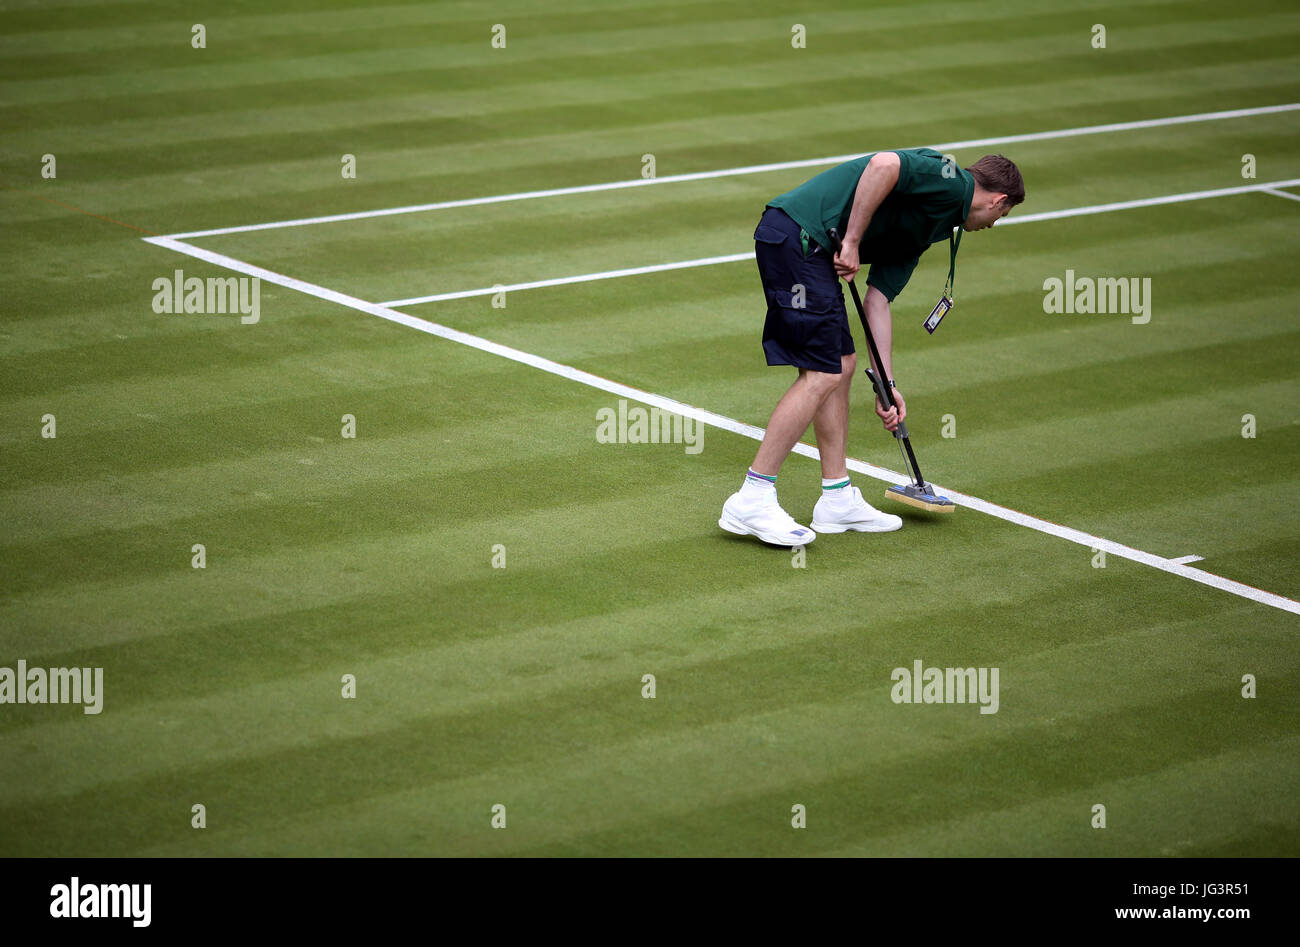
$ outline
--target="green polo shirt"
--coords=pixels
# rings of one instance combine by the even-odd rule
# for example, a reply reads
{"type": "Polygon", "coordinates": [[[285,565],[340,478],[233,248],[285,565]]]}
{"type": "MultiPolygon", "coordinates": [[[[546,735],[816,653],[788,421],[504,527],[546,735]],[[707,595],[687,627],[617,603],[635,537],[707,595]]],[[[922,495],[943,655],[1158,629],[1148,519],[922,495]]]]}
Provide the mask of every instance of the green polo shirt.
{"type": "MultiPolygon", "coordinates": [[[[878,288],[891,302],[904,288],[923,253],[931,244],[948,239],[953,228],[965,222],[973,196],[974,178],[968,171],[948,164],[946,175],[943,155],[931,148],[896,150],[900,160],[899,181],[876,210],[859,244],[860,262],[871,263],[867,283],[878,288]]],[[[781,209],[805,230],[814,241],[827,250],[832,244],[827,232],[832,226],[845,235],[857,186],[872,153],[829,169],[770,202],[767,206],[781,209]]]]}

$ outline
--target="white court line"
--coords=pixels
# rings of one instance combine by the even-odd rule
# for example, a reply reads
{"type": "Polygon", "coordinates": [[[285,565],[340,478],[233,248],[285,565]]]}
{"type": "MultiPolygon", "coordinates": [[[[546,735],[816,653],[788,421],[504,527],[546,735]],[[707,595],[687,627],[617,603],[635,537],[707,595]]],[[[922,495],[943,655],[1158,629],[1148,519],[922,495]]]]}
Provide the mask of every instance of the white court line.
{"type": "MultiPolygon", "coordinates": [[[[540,198],[761,173],[798,168],[837,164],[859,157],[868,151],[853,154],[739,167],[718,170],[515,193],[272,222],[163,235],[177,240],[362,219],[540,198]]],[[[941,151],[1082,136],[1182,124],[1229,119],[1300,110],[1300,103],[1285,104],[1063,129],[943,143],[925,146],[941,151]]]]}
{"type": "Polygon", "coordinates": [[[1189,556],[1178,557],[1171,560],[1173,562],[1186,565],[1197,561],[1203,561],[1204,557],[1193,555],[1187,555],[1189,556]]]}
{"type": "Polygon", "coordinates": [[[1012,217],[1000,221],[994,226],[999,227],[1044,220],[1103,213],[1119,210],[1185,202],[1268,190],[1274,188],[1300,185],[1300,178],[1280,181],[1224,188],[1112,203],[1012,217]]]}
{"type": "Polygon", "coordinates": [[[754,259],[754,252],[750,252],[615,270],[589,274],[498,286],[479,289],[446,293],[384,302],[379,305],[392,307],[494,294],[503,291],[507,292],[600,280],[748,260],[754,259]]]}
{"type": "MultiPolygon", "coordinates": [[[[567,379],[756,440],[762,440],[764,429],[628,386],[553,361],[409,315],[384,306],[297,279],[167,237],[145,237],[146,242],[368,314],[560,376],[567,379]]],[[[1300,602],[1193,568],[1159,556],[1031,516],[935,485],[939,492],[959,504],[1000,519],[1158,569],[1267,606],[1300,615],[1300,602]]],[[[847,461],[850,469],[892,484],[909,483],[907,476],[851,458],[847,461]]],[[[793,452],[815,459],[820,458],[816,448],[799,442],[793,452]]]]}
{"type": "MultiPolygon", "coordinates": [[[[543,280],[421,296],[382,302],[383,306],[397,307],[488,295],[503,291],[507,292],[563,285],[754,259],[754,252],[742,253],[543,280]]],[[[994,226],[999,229],[1011,225],[1104,213],[1121,210],[1195,201],[1258,191],[1277,193],[1300,201],[1300,197],[1272,190],[1278,187],[1300,185],[1300,178],[1281,181],[1240,186],[1057,210],[1002,219],[994,226]]]]}
{"type": "MultiPolygon", "coordinates": [[[[1295,201],[1300,201],[1300,195],[1293,194],[1285,191],[1278,190],[1271,188],[1264,188],[1265,192],[1276,196],[1286,198],[1295,201]]],[[[1285,187],[1290,185],[1281,185],[1285,187]]]]}

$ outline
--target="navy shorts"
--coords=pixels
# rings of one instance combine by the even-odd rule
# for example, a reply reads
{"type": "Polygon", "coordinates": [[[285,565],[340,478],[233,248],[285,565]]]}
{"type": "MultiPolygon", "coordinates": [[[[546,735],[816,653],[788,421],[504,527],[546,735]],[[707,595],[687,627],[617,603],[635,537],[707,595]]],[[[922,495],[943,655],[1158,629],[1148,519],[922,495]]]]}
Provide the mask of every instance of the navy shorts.
{"type": "Polygon", "coordinates": [[[810,240],[806,257],[800,239],[801,227],[778,208],[766,208],[754,234],[757,262],[767,306],[763,345],[768,365],[788,365],[833,374],[841,373],[841,357],[855,352],[842,291],[829,252],[810,240]]]}

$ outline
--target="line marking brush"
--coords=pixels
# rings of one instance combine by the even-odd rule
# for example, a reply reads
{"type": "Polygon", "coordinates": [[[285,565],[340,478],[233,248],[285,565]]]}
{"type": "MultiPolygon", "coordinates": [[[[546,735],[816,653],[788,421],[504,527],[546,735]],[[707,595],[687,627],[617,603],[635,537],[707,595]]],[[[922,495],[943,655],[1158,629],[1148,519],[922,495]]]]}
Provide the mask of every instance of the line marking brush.
{"type": "MultiPolygon", "coordinates": [[[[886,498],[932,512],[951,513],[956,507],[949,498],[937,495],[933,486],[924,481],[911,444],[905,423],[900,420],[893,434],[899,444],[906,467],[910,468],[914,478],[914,482],[904,485],[891,485],[885,492],[886,498]]],[[[864,307],[854,280],[847,279],[848,285],[865,333],[872,361],[877,368],[878,374],[869,367],[865,370],[876,394],[887,408],[896,408],[891,392],[892,381],[881,382],[885,375],[882,362],[867,319],[864,307]]],[[[836,229],[832,228],[828,232],[834,246],[834,251],[837,256],[841,246],[841,239],[836,229]]]]}

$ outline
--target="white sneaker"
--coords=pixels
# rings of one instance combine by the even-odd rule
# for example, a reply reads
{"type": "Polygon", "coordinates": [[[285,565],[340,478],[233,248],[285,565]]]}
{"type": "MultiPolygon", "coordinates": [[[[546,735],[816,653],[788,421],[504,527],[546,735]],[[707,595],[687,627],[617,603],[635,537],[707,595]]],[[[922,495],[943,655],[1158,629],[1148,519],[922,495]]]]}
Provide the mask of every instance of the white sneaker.
{"type": "Polygon", "coordinates": [[[751,501],[737,492],[726,501],[719,522],[721,528],[735,534],[755,536],[762,541],[773,545],[786,546],[806,545],[816,539],[815,532],[800,525],[780,507],[774,490],[765,492],[760,499],[751,501]]]}
{"type": "Polygon", "coordinates": [[[815,505],[811,527],[818,533],[841,533],[849,530],[871,532],[886,532],[900,529],[903,520],[897,515],[884,513],[874,508],[864,500],[860,491],[856,486],[850,486],[828,493],[824,493],[815,505]]]}

